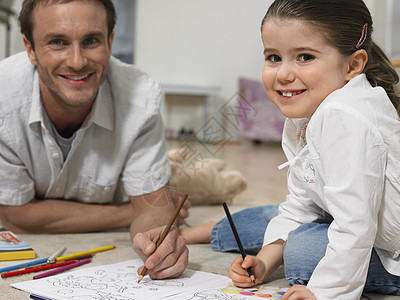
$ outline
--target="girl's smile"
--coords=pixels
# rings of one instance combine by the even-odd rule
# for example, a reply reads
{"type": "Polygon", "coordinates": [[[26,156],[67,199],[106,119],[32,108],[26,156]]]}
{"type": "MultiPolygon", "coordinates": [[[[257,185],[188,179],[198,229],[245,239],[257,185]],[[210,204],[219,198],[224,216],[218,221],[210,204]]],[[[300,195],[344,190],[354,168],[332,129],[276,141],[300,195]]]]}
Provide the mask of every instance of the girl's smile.
{"type": "Polygon", "coordinates": [[[289,100],[294,97],[298,95],[301,95],[306,90],[287,90],[285,91],[281,90],[283,91],[278,91],[282,96],[285,101],[285,99],[289,100]]]}

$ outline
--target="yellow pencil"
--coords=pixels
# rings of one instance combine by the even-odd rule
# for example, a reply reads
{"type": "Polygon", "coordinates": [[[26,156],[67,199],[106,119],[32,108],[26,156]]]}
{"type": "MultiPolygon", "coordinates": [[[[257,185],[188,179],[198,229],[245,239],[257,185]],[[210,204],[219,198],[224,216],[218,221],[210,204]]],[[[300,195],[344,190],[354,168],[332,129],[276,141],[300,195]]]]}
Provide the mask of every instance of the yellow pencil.
{"type": "Polygon", "coordinates": [[[90,250],[82,252],[72,254],[64,256],[58,257],[56,258],[56,262],[71,259],[84,255],[91,254],[104,251],[110,250],[115,248],[115,246],[105,246],[107,247],[103,247],[90,250]]]}

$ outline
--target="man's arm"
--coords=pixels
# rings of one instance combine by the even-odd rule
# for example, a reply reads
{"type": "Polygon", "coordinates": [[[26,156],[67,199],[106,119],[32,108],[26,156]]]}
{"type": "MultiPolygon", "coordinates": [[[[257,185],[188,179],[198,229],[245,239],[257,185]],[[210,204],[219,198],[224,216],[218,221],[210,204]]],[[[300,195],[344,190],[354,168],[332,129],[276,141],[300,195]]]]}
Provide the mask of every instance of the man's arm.
{"type": "Polygon", "coordinates": [[[108,204],[104,205],[96,204],[85,204],[63,200],[34,200],[22,206],[16,206],[0,205],[0,219],[7,228],[17,233],[65,233],[102,231],[126,227],[130,226],[133,214],[131,203],[119,204],[108,204]]]}
{"type": "Polygon", "coordinates": [[[167,193],[167,189],[164,187],[154,192],[137,196],[130,196],[133,213],[132,221],[130,229],[132,240],[136,234],[140,232],[144,232],[154,228],[166,225],[173,214],[175,210],[175,206],[167,193]]]}

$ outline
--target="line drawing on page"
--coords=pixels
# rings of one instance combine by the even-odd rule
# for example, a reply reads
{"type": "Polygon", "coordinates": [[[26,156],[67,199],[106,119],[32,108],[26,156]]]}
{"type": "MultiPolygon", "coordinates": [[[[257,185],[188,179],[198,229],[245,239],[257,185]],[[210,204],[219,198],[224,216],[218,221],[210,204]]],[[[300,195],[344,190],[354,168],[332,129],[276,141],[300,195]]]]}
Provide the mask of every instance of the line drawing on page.
{"type": "Polygon", "coordinates": [[[77,270],[41,279],[11,284],[14,287],[36,295],[47,297],[52,299],[69,300],[81,299],[90,300],[116,300],[159,299],[171,297],[170,299],[190,299],[243,300],[235,295],[228,296],[217,291],[226,286],[231,282],[228,277],[220,275],[198,271],[186,270],[181,277],[175,279],[161,280],[153,280],[147,276],[139,283],[137,283],[138,278],[137,269],[143,264],[142,261],[137,259],[114,264],[77,270]],[[217,290],[213,297],[205,296],[204,292],[217,290]]]}

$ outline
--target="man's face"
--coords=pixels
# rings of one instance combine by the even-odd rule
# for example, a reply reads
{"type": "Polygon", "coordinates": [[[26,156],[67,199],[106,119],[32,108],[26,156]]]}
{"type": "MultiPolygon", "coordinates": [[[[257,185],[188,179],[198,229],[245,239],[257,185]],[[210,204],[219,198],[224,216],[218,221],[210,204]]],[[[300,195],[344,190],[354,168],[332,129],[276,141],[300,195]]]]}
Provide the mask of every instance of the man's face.
{"type": "Polygon", "coordinates": [[[99,1],[91,0],[81,0],[64,3],[39,4],[33,12],[33,30],[32,34],[35,47],[34,51],[29,42],[24,38],[25,45],[31,62],[36,66],[39,74],[41,95],[46,108],[60,110],[71,108],[90,108],[96,98],[99,87],[105,78],[107,70],[107,64],[111,54],[111,47],[113,36],[108,37],[108,33],[106,11],[104,7],[99,1]]]}

